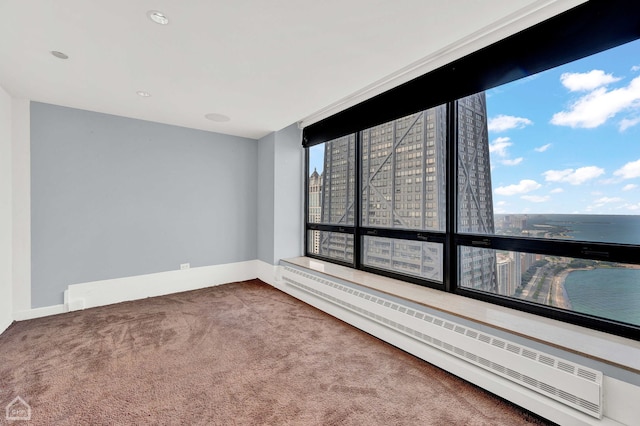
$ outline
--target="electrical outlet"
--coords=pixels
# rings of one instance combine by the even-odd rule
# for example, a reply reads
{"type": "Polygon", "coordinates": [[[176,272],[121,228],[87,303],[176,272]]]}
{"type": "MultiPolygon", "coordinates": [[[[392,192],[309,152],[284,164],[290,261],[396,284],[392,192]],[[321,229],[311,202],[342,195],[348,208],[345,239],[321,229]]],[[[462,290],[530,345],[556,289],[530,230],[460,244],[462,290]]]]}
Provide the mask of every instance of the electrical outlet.
{"type": "Polygon", "coordinates": [[[180,264],[180,269],[182,270],[189,269],[190,267],[190,263],[182,263],[184,264],[180,264]]]}

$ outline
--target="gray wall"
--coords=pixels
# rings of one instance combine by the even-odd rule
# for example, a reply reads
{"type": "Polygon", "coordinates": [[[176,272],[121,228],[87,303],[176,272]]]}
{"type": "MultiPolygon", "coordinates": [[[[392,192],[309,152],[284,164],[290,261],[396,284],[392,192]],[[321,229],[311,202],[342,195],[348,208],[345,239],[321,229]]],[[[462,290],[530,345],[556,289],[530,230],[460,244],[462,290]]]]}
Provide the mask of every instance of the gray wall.
{"type": "Polygon", "coordinates": [[[275,133],[275,151],[274,168],[275,194],[274,217],[274,263],[277,263],[280,259],[294,257],[303,255],[304,179],[304,150],[302,146],[302,132],[295,123],[275,133]]]}
{"type": "Polygon", "coordinates": [[[275,179],[274,161],[275,157],[275,132],[261,138],[258,142],[258,183],[258,245],[257,258],[262,261],[271,264],[275,264],[274,253],[274,225],[275,179]]]}
{"type": "Polygon", "coordinates": [[[258,259],[267,263],[274,265],[278,263],[280,259],[299,256],[303,255],[303,204],[304,194],[303,189],[304,151],[301,144],[302,131],[294,124],[268,135],[258,141],[258,154],[259,158],[258,177],[258,204],[259,208],[258,221],[258,259]]]}
{"type": "Polygon", "coordinates": [[[257,255],[257,142],[253,140],[33,102],[31,108],[32,304],[34,308],[63,303],[63,292],[69,284],[138,275],[179,269],[179,264],[189,262],[193,268],[255,259],[257,255]]]}
{"type": "Polygon", "coordinates": [[[0,334],[11,322],[13,317],[12,306],[12,162],[12,116],[11,111],[12,107],[11,98],[0,86],[0,334]]]}

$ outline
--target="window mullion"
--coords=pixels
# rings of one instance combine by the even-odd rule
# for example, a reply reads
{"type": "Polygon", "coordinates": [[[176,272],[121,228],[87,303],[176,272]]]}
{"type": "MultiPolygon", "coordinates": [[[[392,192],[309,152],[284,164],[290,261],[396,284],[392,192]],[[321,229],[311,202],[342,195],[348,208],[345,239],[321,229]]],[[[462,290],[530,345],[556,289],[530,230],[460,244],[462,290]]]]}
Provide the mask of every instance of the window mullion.
{"type": "Polygon", "coordinates": [[[398,180],[396,176],[396,135],[397,121],[393,121],[392,139],[393,143],[391,145],[391,179],[392,183],[391,188],[392,193],[391,196],[391,207],[390,216],[391,220],[390,227],[395,227],[395,216],[394,216],[396,209],[396,187],[398,183],[398,180]]]}
{"type": "Polygon", "coordinates": [[[305,256],[309,254],[308,228],[309,224],[309,185],[310,181],[309,176],[309,163],[310,157],[309,152],[309,148],[305,149],[304,180],[305,189],[304,194],[304,218],[305,228],[303,238],[304,246],[304,250],[305,256]]]}
{"type": "Polygon", "coordinates": [[[457,138],[457,115],[454,101],[447,103],[447,127],[445,144],[446,172],[446,188],[445,192],[446,196],[446,236],[444,248],[444,281],[445,291],[454,292],[457,287],[457,276],[459,268],[458,250],[455,241],[455,237],[457,218],[457,138]]]}
{"type": "Polygon", "coordinates": [[[354,265],[356,269],[361,269],[361,247],[362,243],[361,232],[362,221],[361,210],[361,200],[362,190],[361,185],[362,169],[361,146],[361,132],[355,132],[354,163],[355,168],[354,199],[354,265]]]}

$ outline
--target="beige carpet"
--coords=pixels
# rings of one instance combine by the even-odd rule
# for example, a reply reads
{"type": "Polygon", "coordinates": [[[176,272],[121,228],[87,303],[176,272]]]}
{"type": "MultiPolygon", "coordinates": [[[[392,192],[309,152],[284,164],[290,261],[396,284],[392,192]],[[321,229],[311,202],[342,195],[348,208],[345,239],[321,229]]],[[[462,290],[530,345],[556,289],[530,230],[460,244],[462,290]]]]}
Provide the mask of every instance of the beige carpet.
{"type": "Polygon", "coordinates": [[[0,336],[0,423],[6,422],[4,407],[19,395],[31,406],[31,424],[46,425],[156,424],[229,425],[502,425],[544,424],[537,419],[467,383],[289,296],[259,281],[255,280],[15,323],[0,336]]]}

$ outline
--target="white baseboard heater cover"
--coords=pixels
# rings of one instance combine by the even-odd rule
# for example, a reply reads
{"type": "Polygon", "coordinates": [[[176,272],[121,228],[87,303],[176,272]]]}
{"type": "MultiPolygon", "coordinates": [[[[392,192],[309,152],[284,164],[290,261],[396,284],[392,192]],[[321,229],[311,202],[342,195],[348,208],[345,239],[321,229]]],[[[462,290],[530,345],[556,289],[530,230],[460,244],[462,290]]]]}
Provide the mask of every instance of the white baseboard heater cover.
{"type": "Polygon", "coordinates": [[[526,347],[415,309],[386,298],[373,295],[301,270],[285,266],[281,277],[287,284],[379,323],[430,346],[452,355],[596,418],[601,419],[603,403],[602,387],[603,377],[602,372],[526,347]]]}

